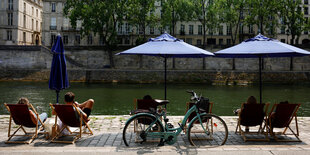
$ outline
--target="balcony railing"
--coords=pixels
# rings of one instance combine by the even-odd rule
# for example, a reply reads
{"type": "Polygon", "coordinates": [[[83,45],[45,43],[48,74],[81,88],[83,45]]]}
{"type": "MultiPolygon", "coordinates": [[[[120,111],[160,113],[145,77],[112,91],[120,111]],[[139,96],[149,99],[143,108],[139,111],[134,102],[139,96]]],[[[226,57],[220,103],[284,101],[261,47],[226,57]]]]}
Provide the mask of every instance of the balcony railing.
{"type": "Polygon", "coordinates": [[[50,30],[57,30],[57,26],[50,26],[50,30]]]}

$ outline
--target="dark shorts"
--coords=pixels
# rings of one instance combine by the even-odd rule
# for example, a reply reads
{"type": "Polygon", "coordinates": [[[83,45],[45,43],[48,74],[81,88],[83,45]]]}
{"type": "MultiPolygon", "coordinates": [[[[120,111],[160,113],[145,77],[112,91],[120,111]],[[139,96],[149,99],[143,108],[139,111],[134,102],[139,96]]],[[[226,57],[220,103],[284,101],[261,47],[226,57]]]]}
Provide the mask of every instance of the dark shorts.
{"type": "Polygon", "coordinates": [[[87,116],[88,118],[91,113],[91,109],[87,108],[84,108],[83,111],[86,115],[87,113],[87,116]]]}

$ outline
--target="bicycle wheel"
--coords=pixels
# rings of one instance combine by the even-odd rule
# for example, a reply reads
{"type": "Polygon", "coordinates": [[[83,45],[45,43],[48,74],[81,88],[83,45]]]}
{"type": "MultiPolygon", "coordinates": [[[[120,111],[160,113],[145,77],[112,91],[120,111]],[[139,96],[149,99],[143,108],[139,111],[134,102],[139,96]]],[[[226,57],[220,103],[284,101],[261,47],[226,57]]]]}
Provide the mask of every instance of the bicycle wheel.
{"type": "Polygon", "coordinates": [[[131,121],[127,122],[123,130],[123,140],[126,146],[138,146],[142,144],[143,145],[151,145],[149,146],[156,145],[156,147],[159,143],[163,141],[163,139],[161,138],[151,137],[147,136],[147,133],[150,132],[162,132],[165,130],[164,129],[160,122],[158,121],[149,128],[151,129],[147,132],[146,130],[155,120],[155,116],[143,115],[135,115],[137,116],[133,116],[133,118],[131,121]]]}
{"type": "Polygon", "coordinates": [[[200,147],[200,146],[213,147],[221,145],[224,145],[227,139],[228,135],[228,131],[226,123],[219,117],[215,115],[211,114],[208,114],[201,116],[202,124],[205,129],[204,131],[203,129],[198,118],[196,118],[188,130],[188,139],[189,141],[192,145],[200,147]]]}

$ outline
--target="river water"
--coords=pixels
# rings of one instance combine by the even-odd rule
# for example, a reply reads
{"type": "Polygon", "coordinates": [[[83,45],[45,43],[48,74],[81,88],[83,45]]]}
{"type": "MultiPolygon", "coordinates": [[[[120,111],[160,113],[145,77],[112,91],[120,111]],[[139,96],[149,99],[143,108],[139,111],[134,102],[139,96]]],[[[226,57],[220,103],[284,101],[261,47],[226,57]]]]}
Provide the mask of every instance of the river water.
{"type": "MultiPolygon", "coordinates": [[[[70,91],[74,92],[76,95],[76,101],[82,102],[92,97],[95,101],[94,108],[92,114],[103,115],[119,115],[128,114],[133,108],[133,102],[135,98],[141,98],[145,95],[150,95],[154,98],[163,99],[164,95],[164,88],[163,84],[115,84],[95,83],[87,84],[85,83],[71,82],[69,88],[60,92],[60,103],[62,103],[65,92],[70,91]]],[[[170,102],[167,106],[168,115],[184,115],[186,108],[186,101],[188,103],[190,96],[185,90],[193,90],[202,95],[209,98],[211,102],[214,102],[213,113],[223,116],[229,116],[233,115],[233,110],[240,107],[241,103],[245,102],[248,96],[252,95],[259,98],[259,91],[258,86],[217,86],[202,84],[168,84],[167,97],[170,102]]],[[[49,112],[50,110],[49,103],[55,103],[56,99],[56,92],[48,89],[48,82],[0,82],[0,114],[9,114],[2,103],[16,103],[20,97],[27,97],[32,104],[37,108],[39,112],[49,112]]],[[[299,116],[310,116],[310,85],[306,85],[302,84],[298,85],[280,85],[263,84],[263,102],[267,102],[271,104],[286,100],[293,103],[303,103],[298,113],[299,116]]],[[[270,105],[269,110],[272,109],[270,105]]]]}

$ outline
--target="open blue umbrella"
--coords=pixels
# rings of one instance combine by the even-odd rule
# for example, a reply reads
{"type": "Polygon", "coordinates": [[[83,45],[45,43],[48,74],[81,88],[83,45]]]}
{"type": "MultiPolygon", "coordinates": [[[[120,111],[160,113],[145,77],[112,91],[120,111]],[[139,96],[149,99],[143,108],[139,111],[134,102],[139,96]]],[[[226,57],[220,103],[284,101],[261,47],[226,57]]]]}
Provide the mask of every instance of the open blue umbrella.
{"type": "Polygon", "coordinates": [[[164,60],[165,76],[164,74],[165,90],[165,100],[166,98],[166,88],[167,90],[166,82],[167,62],[167,58],[199,58],[211,56],[214,56],[214,54],[205,50],[196,47],[186,43],[182,40],[176,38],[172,36],[167,33],[165,33],[157,37],[149,39],[149,41],[143,44],[122,52],[115,54],[118,55],[142,55],[155,56],[159,56],[165,58],[164,60]]]}
{"type": "Polygon", "coordinates": [[[53,56],[51,68],[49,83],[49,88],[55,90],[56,92],[56,97],[57,95],[56,101],[57,105],[59,102],[58,103],[59,94],[60,90],[65,89],[69,87],[69,83],[67,73],[66,66],[66,62],[65,58],[63,42],[60,35],[58,35],[51,50],[53,54],[53,56]]]}
{"type": "Polygon", "coordinates": [[[256,37],[248,39],[241,43],[237,45],[215,52],[216,57],[231,58],[259,58],[259,71],[260,99],[260,103],[262,103],[262,83],[261,74],[262,58],[275,57],[292,57],[305,56],[310,54],[310,52],[281,42],[275,39],[271,39],[260,34],[256,36],[256,37]]]}

